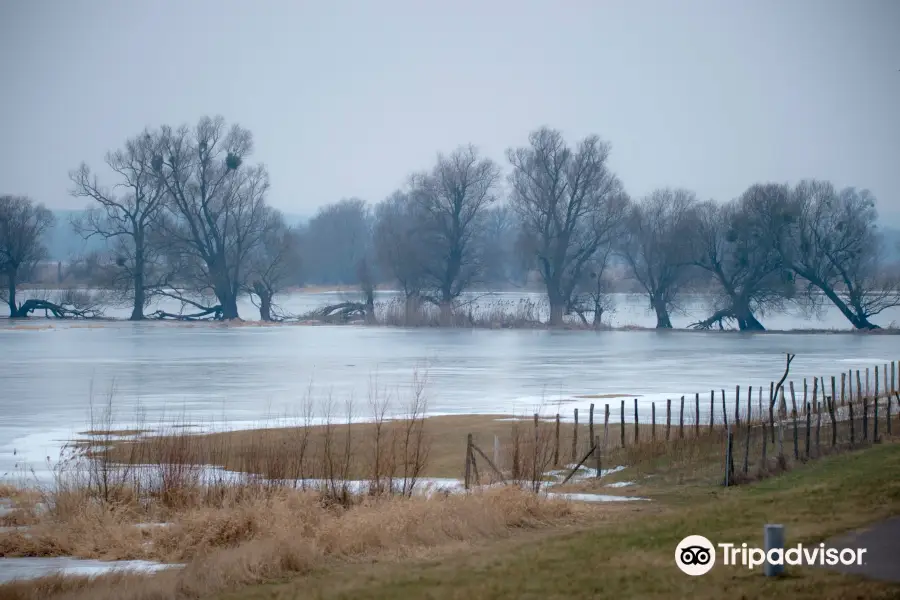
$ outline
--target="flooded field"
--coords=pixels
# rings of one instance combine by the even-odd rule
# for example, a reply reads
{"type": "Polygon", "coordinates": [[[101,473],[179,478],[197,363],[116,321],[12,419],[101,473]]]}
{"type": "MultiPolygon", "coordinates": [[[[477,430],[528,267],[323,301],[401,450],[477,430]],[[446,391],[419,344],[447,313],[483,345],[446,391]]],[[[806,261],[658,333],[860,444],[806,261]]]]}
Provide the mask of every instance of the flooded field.
{"type": "MultiPolygon", "coordinates": [[[[382,327],[281,325],[264,327],[148,322],[56,322],[34,319],[23,325],[0,322],[0,344],[5,352],[0,367],[0,477],[44,468],[48,457],[54,460],[62,443],[87,428],[92,402],[96,410],[111,397],[117,423],[134,424],[139,409],[147,425],[178,421],[241,427],[260,425],[279,417],[298,417],[304,397],[313,394],[319,412],[331,397],[336,413],[343,414],[346,400],[353,399],[355,418],[366,418],[373,395],[407,398],[415,376],[425,380],[429,414],[560,412],[569,417],[573,408],[608,402],[616,412],[622,399],[638,398],[640,404],[723,388],[733,395],[734,385],[766,385],[782,373],[785,351],[798,354],[792,366],[792,379],[836,375],[849,369],[872,367],[897,359],[897,337],[881,335],[742,334],[718,332],[469,330],[407,329],[382,327]]],[[[779,315],[763,320],[768,327],[843,327],[838,314],[821,321],[805,321],[794,315],[779,315]]],[[[620,299],[618,316],[625,323],[652,325],[654,320],[634,298],[620,299]]],[[[302,295],[289,299],[293,311],[330,302],[323,295],[302,295]]],[[[678,326],[691,317],[682,315],[678,326]]]]}

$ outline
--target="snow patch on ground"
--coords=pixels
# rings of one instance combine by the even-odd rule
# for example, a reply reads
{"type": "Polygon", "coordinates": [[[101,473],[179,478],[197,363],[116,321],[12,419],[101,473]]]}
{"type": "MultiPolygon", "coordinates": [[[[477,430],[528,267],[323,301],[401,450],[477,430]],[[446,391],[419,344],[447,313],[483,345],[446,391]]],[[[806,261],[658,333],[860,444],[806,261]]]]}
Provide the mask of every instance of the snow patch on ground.
{"type": "Polygon", "coordinates": [[[16,580],[37,578],[53,574],[89,576],[95,576],[112,572],[128,571],[142,573],[150,573],[169,568],[178,568],[184,566],[179,564],[165,564],[139,560],[125,561],[106,561],[83,559],[77,559],[69,557],[45,557],[35,558],[0,558],[0,584],[16,580]]]}
{"type": "Polygon", "coordinates": [[[609,502],[632,501],[650,501],[646,498],[619,496],[611,495],[584,493],[558,493],[550,492],[546,495],[550,498],[562,499],[571,501],[590,502],[609,502]]]}

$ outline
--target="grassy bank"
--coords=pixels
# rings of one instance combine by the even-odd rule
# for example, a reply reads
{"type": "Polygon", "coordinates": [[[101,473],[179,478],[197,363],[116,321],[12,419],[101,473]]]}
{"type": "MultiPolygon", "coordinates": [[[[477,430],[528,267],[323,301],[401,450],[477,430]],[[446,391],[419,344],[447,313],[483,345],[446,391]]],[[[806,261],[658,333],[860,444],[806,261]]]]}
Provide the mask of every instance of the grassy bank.
{"type": "MultiPolygon", "coordinates": [[[[782,522],[788,527],[788,543],[812,543],[900,511],[900,446],[889,439],[880,444],[794,464],[791,471],[756,483],[725,489],[715,485],[721,474],[721,431],[670,442],[648,440],[622,453],[621,458],[634,461],[623,471],[603,480],[586,479],[566,488],[614,493],[606,484],[614,478],[631,481],[623,492],[653,498],[652,502],[585,504],[558,501],[510,488],[464,496],[407,497],[402,494],[350,497],[253,482],[209,486],[191,478],[191,466],[161,465],[149,478],[126,476],[95,462],[87,475],[64,471],[53,488],[41,490],[2,490],[25,508],[7,517],[30,529],[0,534],[0,556],[69,555],[110,559],[135,558],[187,563],[184,569],[150,576],[114,575],[94,579],[52,578],[0,586],[0,599],[75,598],[161,599],[166,598],[370,598],[721,597],[723,591],[742,597],[898,597],[900,589],[813,569],[792,568],[788,579],[768,581],[759,574],[719,567],[697,580],[681,574],[673,564],[674,547],[685,535],[697,533],[716,541],[759,542],[763,522],[782,522]],[[136,523],[167,523],[163,525],[136,527],[136,523]],[[51,510],[36,510],[39,502],[51,510]]],[[[519,452],[526,455],[544,454],[530,421],[523,422],[529,428],[519,452]]],[[[481,418],[482,426],[521,427],[523,423],[481,418]]],[[[479,421],[456,421],[459,431],[472,429],[479,421]]],[[[540,423],[544,431],[553,431],[551,423],[540,423]]],[[[188,434],[168,441],[193,439],[188,434]]]]}
{"type": "Polygon", "coordinates": [[[674,566],[674,548],[685,535],[702,534],[714,541],[761,543],[762,525],[771,521],[785,524],[789,543],[817,543],[834,535],[900,513],[900,444],[885,444],[856,452],[828,457],[781,476],[744,487],[717,489],[687,488],[678,504],[647,519],[636,513],[579,530],[542,537],[539,544],[530,539],[513,540],[445,558],[401,564],[385,564],[333,569],[313,577],[284,583],[260,586],[218,596],[221,600],[295,598],[676,598],[769,597],[800,598],[900,598],[900,586],[863,580],[810,567],[790,567],[786,578],[768,579],[759,572],[717,565],[709,574],[694,579],[683,574],[674,566]]]}

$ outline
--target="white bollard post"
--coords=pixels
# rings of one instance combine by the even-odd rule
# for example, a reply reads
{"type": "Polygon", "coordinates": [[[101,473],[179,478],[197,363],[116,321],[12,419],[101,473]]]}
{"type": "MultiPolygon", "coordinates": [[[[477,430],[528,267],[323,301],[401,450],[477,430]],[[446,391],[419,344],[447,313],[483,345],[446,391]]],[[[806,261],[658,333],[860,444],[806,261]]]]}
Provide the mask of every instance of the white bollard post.
{"type": "Polygon", "coordinates": [[[766,554],[766,560],[764,570],[765,576],[769,577],[781,575],[784,571],[783,558],[783,554],[785,538],[784,533],[784,526],[779,524],[767,524],[764,528],[764,547],[766,554]],[[782,560],[781,564],[773,564],[768,561],[769,551],[775,549],[782,549],[782,560]]]}
{"type": "Polygon", "coordinates": [[[502,469],[500,462],[500,443],[498,435],[494,435],[493,456],[494,465],[499,469],[502,469]]]}

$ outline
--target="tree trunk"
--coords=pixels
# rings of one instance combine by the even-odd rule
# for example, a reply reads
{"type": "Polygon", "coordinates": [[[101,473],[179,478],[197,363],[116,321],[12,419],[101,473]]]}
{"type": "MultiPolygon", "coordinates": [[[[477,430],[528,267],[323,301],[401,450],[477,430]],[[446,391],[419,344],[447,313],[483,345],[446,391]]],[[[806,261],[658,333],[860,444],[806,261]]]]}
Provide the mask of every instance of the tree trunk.
{"type": "Polygon", "coordinates": [[[823,285],[817,285],[823,292],[826,296],[852,324],[856,329],[867,330],[880,329],[877,325],[872,324],[868,319],[866,315],[861,315],[856,311],[851,310],[846,303],[841,300],[833,290],[823,285]]]}
{"type": "Polygon", "coordinates": [[[375,324],[374,287],[370,285],[364,287],[365,310],[366,310],[365,320],[367,324],[375,324]]]}
{"type": "Polygon", "coordinates": [[[452,325],[452,303],[446,300],[442,300],[439,307],[440,311],[440,324],[445,327],[452,325]]]}
{"type": "Polygon", "coordinates": [[[224,286],[216,289],[216,295],[222,308],[222,320],[230,320],[239,319],[237,304],[237,295],[231,291],[230,287],[224,286]]]}
{"type": "Polygon", "coordinates": [[[135,275],[134,280],[134,294],[133,309],[129,320],[135,321],[144,320],[144,315],[143,310],[146,298],[144,286],[144,279],[142,271],[138,271],[135,275]]]}
{"type": "Polygon", "coordinates": [[[550,311],[549,326],[561,326],[563,323],[563,319],[565,308],[565,304],[560,300],[555,301],[551,300],[550,305],[550,311]]]}
{"type": "Polygon", "coordinates": [[[765,331],[765,327],[756,319],[747,303],[741,300],[735,300],[733,303],[733,311],[739,327],[740,331],[765,331]]]}
{"type": "Polygon", "coordinates": [[[256,292],[260,299],[259,311],[260,313],[260,319],[263,321],[269,322],[273,320],[271,314],[271,308],[272,294],[262,290],[256,292]]]}
{"type": "Polygon", "coordinates": [[[142,235],[134,235],[135,248],[133,284],[133,293],[134,297],[133,308],[130,320],[134,321],[143,320],[144,318],[143,310],[146,298],[144,280],[144,247],[142,235]]]}
{"type": "Polygon", "coordinates": [[[7,272],[8,284],[8,303],[10,315],[10,318],[15,318],[17,313],[16,294],[16,285],[17,275],[15,270],[11,270],[7,272]]]}
{"type": "Polygon", "coordinates": [[[661,329],[671,329],[673,328],[665,302],[661,300],[656,300],[654,299],[651,301],[657,317],[657,323],[656,328],[661,329]]]}
{"type": "Polygon", "coordinates": [[[405,300],[404,313],[405,325],[410,326],[413,322],[413,317],[418,316],[419,308],[419,299],[417,293],[407,294],[405,300]]]}
{"type": "Polygon", "coordinates": [[[807,279],[825,295],[851,323],[856,329],[866,330],[879,329],[880,327],[870,322],[867,315],[861,314],[857,307],[851,309],[837,294],[832,286],[828,285],[822,280],[806,270],[795,266],[795,269],[799,275],[807,279]]]}

